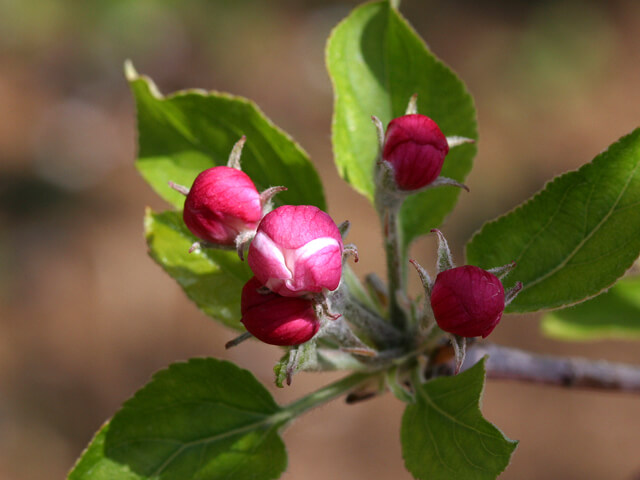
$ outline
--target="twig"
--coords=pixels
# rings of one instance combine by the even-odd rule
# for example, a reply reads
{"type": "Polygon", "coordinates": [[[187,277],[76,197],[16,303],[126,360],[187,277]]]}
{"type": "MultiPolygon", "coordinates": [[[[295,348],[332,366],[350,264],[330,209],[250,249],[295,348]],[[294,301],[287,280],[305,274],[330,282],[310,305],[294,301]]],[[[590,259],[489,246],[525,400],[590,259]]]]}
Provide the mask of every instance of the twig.
{"type": "MultiPolygon", "coordinates": [[[[487,355],[486,369],[488,378],[514,380],[575,388],[582,388],[640,393],[640,366],[631,365],[586,359],[537,354],[489,343],[474,344],[467,352],[462,372],[475,364],[483,357],[487,355]]],[[[453,370],[453,361],[451,366],[453,370]]]]}

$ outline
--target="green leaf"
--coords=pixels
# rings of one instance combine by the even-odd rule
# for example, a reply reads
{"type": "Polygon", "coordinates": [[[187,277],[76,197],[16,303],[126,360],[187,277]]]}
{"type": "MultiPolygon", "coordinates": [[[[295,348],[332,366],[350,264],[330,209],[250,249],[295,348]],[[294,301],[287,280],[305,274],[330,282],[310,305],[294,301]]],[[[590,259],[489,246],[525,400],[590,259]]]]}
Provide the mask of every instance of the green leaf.
{"type": "Polygon", "coordinates": [[[288,190],[277,195],[276,202],[290,204],[310,204],[326,210],[321,182],[307,155],[289,136],[279,129],[249,100],[222,93],[193,90],[178,92],[166,97],[161,95],[151,79],[138,75],[131,64],[127,62],[125,69],[137,106],[138,137],[139,148],[136,166],[148,183],[166,200],[178,208],[182,208],[184,200],[182,195],[168,187],[168,180],[189,187],[199,172],[213,166],[226,164],[233,145],[245,134],[247,139],[242,155],[242,169],[249,175],[260,190],[277,185],[287,186],[288,190]]]}
{"type": "Polygon", "coordinates": [[[403,456],[407,469],[418,479],[430,480],[469,479],[483,480],[496,478],[509,464],[510,458],[517,445],[517,441],[509,440],[493,425],[482,417],[479,407],[485,376],[484,359],[472,368],[456,376],[438,378],[418,387],[416,393],[416,402],[407,407],[403,416],[401,434],[403,456]]]}
{"type": "Polygon", "coordinates": [[[144,478],[130,470],[127,465],[121,464],[105,456],[104,451],[105,441],[109,427],[108,422],[99,430],[68,476],[68,480],[140,480],[144,478]]]}
{"type": "Polygon", "coordinates": [[[509,213],[485,225],[472,239],[467,246],[467,261],[484,268],[496,267],[516,260],[517,266],[508,276],[509,282],[522,281],[525,286],[507,310],[514,312],[528,312],[571,305],[596,295],[613,284],[629,268],[640,253],[640,135],[640,128],[621,139],[580,169],[555,178],[542,191],[509,213]]]}
{"type": "Polygon", "coordinates": [[[250,373],[228,362],[209,359],[192,359],[186,363],[177,363],[154,375],[150,383],[137,392],[96,436],[83,456],[69,476],[69,480],[186,480],[242,479],[265,480],[278,478],[287,466],[286,450],[277,432],[288,418],[277,405],[269,393],[250,373]]]}
{"type": "MultiPolygon", "coordinates": [[[[371,116],[376,115],[385,125],[394,118],[403,115],[411,95],[418,93],[418,112],[433,118],[445,134],[477,139],[477,128],[473,100],[458,77],[429,51],[423,41],[394,8],[386,1],[366,4],[356,9],[334,29],[327,46],[327,65],[333,84],[335,97],[332,136],[335,159],[340,175],[358,191],[374,201],[374,166],[378,153],[378,144],[371,116]]],[[[410,197],[401,210],[404,244],[409,245],[412,240],[438,226],[455,205],[460,189],[453,187],[439,187],[410,197]]],[[[441,174],[462,182],[470,171],[476,150],[475,145],[468,144],[451,149],[441,174]]]]}
{"type": "Polygon", "coordinates": [[[188,253],[191,243],[197,240],[187,229],[179,212],[155,213],[148,209],[145,216],[145,233],[150,255],[167,273],[177,281],[190,299],[206,314],[230,327],[240,330],[244,328],[240,322],[240,297],[241,289],[252,274],[246,262],[241,262],[236,252],[210,249],[203,249],[199,252],[188,253]]]}
{"type": "Polygon", "coordinates": [[[627,339],[640,338],[640,277],[622,279],[606,292],[590,300],[569,308],[555,311],[547,314],[543,317],[541,326],[544,333],[549,336],[563,340],[594,340],[606,338],[627,339]]]}

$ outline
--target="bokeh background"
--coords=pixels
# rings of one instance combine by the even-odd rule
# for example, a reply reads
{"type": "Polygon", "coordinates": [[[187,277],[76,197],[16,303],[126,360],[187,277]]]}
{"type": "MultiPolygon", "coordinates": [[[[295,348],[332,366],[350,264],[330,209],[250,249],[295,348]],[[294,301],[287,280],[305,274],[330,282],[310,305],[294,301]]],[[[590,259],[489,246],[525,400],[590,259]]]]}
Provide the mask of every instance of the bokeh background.
{"type": "MultiPolygon", "coordinates": [[[[223,346],[233,335],[190,305],[178,286],[147,257],[142,232],[143,207],[166,208],[132,167],[135,154],[134,108],[122,72],[123,60],[131,58],[139,72],[151,75],[164,93],[190,86],[225,91],[254,99],[275,122],[299,140],[314,160],[326,185],[330,211],[337,221],[353,219],[351,238],[361,250],[357,272],[384,272],[378,226],[371,207],[338,178],[332,162],[330,142],[331,91],[323,60],[324,43],[331,27],[357,3],[353,1],[178,0],[0,0],[0,478],[6,480],[63,479],[97,427],[157,370],[174,361],[205,355],[234,360],[269,386],[279,349],[250,342],[225,353],[223,346]]],[[[403,0],[402,10],[437,55],[459,72],[477,101],[480,130],[479,154],[467,183],[471,189],[443,227],[460,262],[464,242],[482,223],[527,198],[554,175],[591,160],[602,149],[639,124],[640,46],[640,3],[632,0],[497,2],[403,0]]],[[[512,383],[488,382],[483,403],[483,413],[509,436],[521,441],[504,479],[640,479],[640,398],[624,394],[568,390],[512,383]]],[[[398,437],[402,405],[389,395],[351,407],[339,400],[300,419],[284,435],[291,459],[284,479],[411,479],[403,467],[398,437]]],[[[568,344],[542,338],[534,316],[506,317],[492,336],[494,341],[548,353],[564,353],[640,364],[640,344],[620,341],[568,344]]],[[[332,375],[298,375],[292,387],[272,392],[285,403],[333,379],[332,375]]],[[[434,263],[434,240],[427,238],[415,244],[413,256],[426,265],[434,263]]]]}

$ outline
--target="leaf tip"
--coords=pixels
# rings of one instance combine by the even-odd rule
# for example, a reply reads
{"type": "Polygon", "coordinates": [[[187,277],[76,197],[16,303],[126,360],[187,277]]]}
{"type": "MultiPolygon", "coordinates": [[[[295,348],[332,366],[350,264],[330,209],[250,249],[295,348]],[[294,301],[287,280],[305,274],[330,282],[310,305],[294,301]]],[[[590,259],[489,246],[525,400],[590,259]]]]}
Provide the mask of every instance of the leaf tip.
{"type": "Polygon", "coordinates": [[[126,59],[124,62],[123,68],[125,76],[128,82],[132,82],[138,79],[139,77],[138,73],[135,68],[132,61],[130,59],[126,59]]]}
{"type": "Polygon", "coordinates": [[[154,220],[154,212],[150,206],[146,206],[144,216],[143,223],[145,236],[147,240],[148,240],[151,233],[154,220]]]}

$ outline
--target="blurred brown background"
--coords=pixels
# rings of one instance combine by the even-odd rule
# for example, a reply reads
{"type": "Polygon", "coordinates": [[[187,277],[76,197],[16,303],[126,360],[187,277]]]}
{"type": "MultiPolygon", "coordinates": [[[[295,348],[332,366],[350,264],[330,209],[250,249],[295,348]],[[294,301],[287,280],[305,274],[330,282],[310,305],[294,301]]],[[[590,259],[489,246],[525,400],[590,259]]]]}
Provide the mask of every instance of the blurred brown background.
{"type": "MultiPolygon", "coordinates": [[[[194,0],[188,2],[152,0],[0,0],[0,478],[6,480],[62,479],[98,426],[156,371],[173,361],[204,355],[230,359],[251,370],[265,383],[272,386],[271,364],[279,357],[279,349],[249,342],[225,353],[223,345],[233,334],[207,318],[188,302],[177,285],[148,258],[142,234],[143,207],[166,208],[134,170],[134,108],[121,71],[124,59],[131,58],[139,71],[154,78],[164,93],[189,86],[227,91],[254,99],[274,121],[298,139],[314,160],[326,185],[331,214],[338,220],[354,219],[350,239],[360,247],[359,273],[384,272],[378,226],[369,205],[340,181],[332,164],[330,145],[331,88],[323,64],[323,45],[331,27],[355,5],[354,1],[194,0]]],[[[481,140],[474,170],[468,180],[472,193],[461,197],[460,205],[443,228],[461,262],[463,242],[484,222],[537,191],[550,176],[580,165],[639,124],[638,86],[640,82],[640,1],[485,2],[403,0],[402,10],[435,52],[462,76],[477,101],[481,140]]],[[[488,383],[482,410],[509,436],[522,441],[503,479],[632,479],[640,477],[640,398],[622,394],[572,391],[510,383],[488,383]]],[[[284,479],[411,479],[403,467],[398,437],[402,404],[389,396],[350,407],[339,401],[303,417],[285,435],[291,460],[284,479]]],[[[566,353],[640,364],[639,343],[613,341],[567,345],[540,337],[535,316],[507,317],[492,336],[494,341],[551,353],[566,353]]],[[[272,389],[277,399],[286,403],[334,377],[302,375],[287,390],[272,389]]],[[[433,264],[434,241],[428,238],[417,243],[412,254],[425,265],[433,264]]]]}

